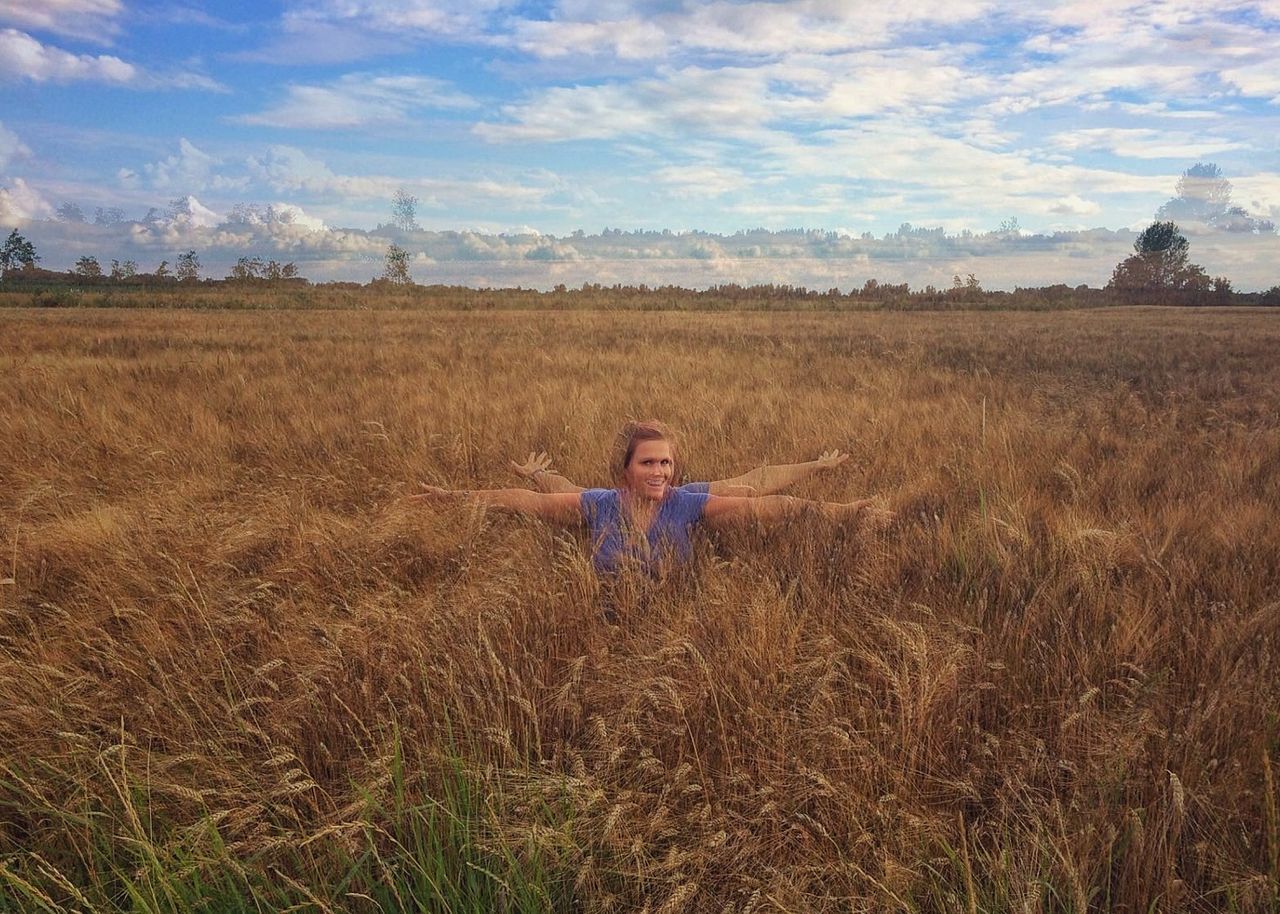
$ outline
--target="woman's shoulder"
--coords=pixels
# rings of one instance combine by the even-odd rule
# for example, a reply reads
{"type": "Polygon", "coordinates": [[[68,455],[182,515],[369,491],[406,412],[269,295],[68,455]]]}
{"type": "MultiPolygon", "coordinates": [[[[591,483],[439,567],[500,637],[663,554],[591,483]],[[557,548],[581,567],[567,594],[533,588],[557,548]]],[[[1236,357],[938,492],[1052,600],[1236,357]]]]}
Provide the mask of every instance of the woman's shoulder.
{"type": "Polygon", "coordinates": [[[706,490],[688,486],[673,487],[668,491],[667,500],[671,510],[677,514],[696,518],[700,515],[709,497],[706,490]]]}
{"type": "Polygon", "coordinates": [[[584,490],[580,493],[581,503],[584,511],[596,511],[613,509],[618,505],[619,494],[616,489],[593,488],[584,490]]]}

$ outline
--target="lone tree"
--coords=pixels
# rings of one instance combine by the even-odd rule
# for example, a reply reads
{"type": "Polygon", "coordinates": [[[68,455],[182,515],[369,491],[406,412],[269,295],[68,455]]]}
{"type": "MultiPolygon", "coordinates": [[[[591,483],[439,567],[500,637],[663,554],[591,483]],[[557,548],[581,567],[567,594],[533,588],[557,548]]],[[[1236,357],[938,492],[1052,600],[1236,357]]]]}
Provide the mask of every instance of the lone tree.
{"type": "Polygon", "coordinates": [[[0,249],[0,278],[12,271],[33,267],[40,259],[35,250],[34,245],[14,228],[0,249]]]}
{"type": "Polygon", "coordinates": [[[74,268],[74,273],[78,276],[88,278],[97,278],[102,276],[102,269],[96,257],[86,255],[80,257],[77,261],[74,268]]]}
{"type": "Polygon", "coordinates": [[[392,207],[392,224],[395,228],[405,231],[417,231],[421,228],[416,221],[416,207],[419,201],[417,197],[410,194],[402,188],[397,190],[394,196],[392,207]]]}
{"type": "Polygon", "coordinates": [[[1124,291],[1206,290],[1210,285],[1210,280],[1200,265],[1188,263],[1189,243],[1173,221],[1154,222],[1140,233],[1134,245],[1135,253],[1124,260],[1115,268],[1107,288],[1124,291]]]}
{"type": "Polygon", "coordinates": [[[274,260],[269,260],[263,269],[263,278],[270,281],[275,281],[299,278],[298,268],[294,262],[287,262],[282,264],[274,260]]]}
{"type": "Polygon", "coordinates": [[[227,278],[236,281],[247,281],[261,278],[264,266],[261,258],[244,256],[239,258],[227,278]]]}
{"type": "Polygon", "coordinates": [[[125,221],[125,215],[123,210],[117,207],[97,207],[94,216],[94,225],[114,225],[119,224],[125,221]]]}
{"type": "Polygon", "coordinates": [[[195,250],[190,250],[178,256],[175,271],[176,280],[194,282],[198,280],[201,265],[195,250]]]}
{"type": "Polygon", "coordinates": [[[409,273],[409,252],[394,243],[388,247],[385,257],[384,270],[381,278],[385,281],[397,284],[412,284],[412,279],[409,273]]]}
{"type": "Polygon", "coordinates": [[[1275,225],[1271,221],[1251,216],[1244,208],[1232,203],[1232,186],[1218,165],[1211,163],[1197,163],[1182,173],[1175,187],[1176,195],[1161,206],[1155,213],[1157,220],[1178,220],[1203,224],[1218,230],[1244,233],[1267,234],[1275,231],[1275,225]]]}
{"type": "Polygon", "coordinates": [[[80,206],[72,202],[64,202],[57,207],[56,214],[59,221],[67,223],[82,223],[86,222],[85,216],[80,206]]]}

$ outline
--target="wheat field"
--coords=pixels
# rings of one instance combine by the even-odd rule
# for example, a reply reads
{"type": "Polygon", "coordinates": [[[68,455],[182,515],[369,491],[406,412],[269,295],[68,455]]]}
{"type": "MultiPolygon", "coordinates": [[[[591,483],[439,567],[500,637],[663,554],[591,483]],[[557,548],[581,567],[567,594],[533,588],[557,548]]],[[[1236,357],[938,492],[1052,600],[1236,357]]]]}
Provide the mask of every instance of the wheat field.
{"type": "Polygon", "coordinates": [[[0,309],[0,911],[892,912],[1275,911],[1280,905],[1280,657],[1280,322],[1268,311],[1131,309],[1044,313],[227,312],[0,309]],[[493,512],[406,502],[419,483],[475,488],[519,485],[507,462],[542,448],[579,484],[605,485],[608,445],[624,418],[662,418],[680,432],[690,478],[708,480],[841,447],[853,458],[792,493],[837,501],[878,492],[899,516],[873,537],[820,521],[703,537],[691,573],[664,583],[601,589],[577,532],[493,512]]]}

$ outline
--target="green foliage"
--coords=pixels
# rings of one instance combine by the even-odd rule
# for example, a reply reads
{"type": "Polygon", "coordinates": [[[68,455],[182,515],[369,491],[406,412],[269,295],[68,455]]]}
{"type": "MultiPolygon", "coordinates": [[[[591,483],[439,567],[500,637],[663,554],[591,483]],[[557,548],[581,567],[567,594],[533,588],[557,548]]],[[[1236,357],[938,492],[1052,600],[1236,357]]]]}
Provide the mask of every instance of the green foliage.
{"type": "Polygon", "coordinates": [[[87,278],[98,278],[102,276],[102,270],[100,265],[96,258],[92,256],[86,255],[80,257],[77,261],[74,269],[75,275],[87,278]]]}
{"type": "Polygon", "coordinates": [[[83,223],[87,221],[82,210],[77,204],[70,202],[64,202],[57,207],[56,214],[58,219],[63,222],[70,223],[83,223]]]}
{"type": "Polygon", "coordinates": [[[201,266],[198,256],[194,250],[190,250],[178,256],[175,276],[179,281],[194,282],[198,280],[201,266]]]}
{"type": "Polygon", "coordinates": [[[1197,163],[1182,174],[1176,185],[1176,196],[1161,206],[1155,215],[1158,220],[1180,220],[1199,223],[1222,231],[1252,233],[1270,233],[1275,231],[1275,225],[1268,220],[1252,217],[1241,207],[1232,204],[1232,186],[1218,166],[1212,163],[1197,163]]]}
{"type": "Polygon", "coordinates": [[[417,231],[421,228],[416,221],[416,207],[419,201],[417,197],[410,194],[402,188],[397,190],[393,198],[392,211],[392,225],[403,231],[417,231]]]}
{"type": "Polygon", "coordinates": [[[388,282],[399,285],[406,285],[414,282],[409,272],[409,255],[407,251],[396,244],[392,243],[388,248],[385,255],[382,279],[388,282]]]}
{"type": "Polygon", "coordinates": [[[1156,221],[1140,233],[1134,244],[1135,254],[1127,258],[1116,267],[1107,288],[1122,291],[1156,292],[1174,290],[1207,291],[1212,282],[1201,266],[1188,262],[1189,242],[1172,221],[1156,221]]]}
{"type": "Polygon", "coordinates": [[[31,302],[35,307],[52,308],[63,308],[78,307],[84,304],[84,295],[81,289],[70,287],[58,287],[60,288],[44,289],[36,293],[31,302]]]}
{"type": "Polygon", "coordinates": [[[274,260],[264,261],[259,257],[240,257],[226,279],[241,282],[257,280],[274,281],[298,278],[298,271],[296,265],[292,262],[282,264],[274,260]]]}
{"type": "Polygon", "coordinates": [[[11,271],[33,267],[40,259],[35,250],[34,245],[15,228],[11,232],[4,244],[0,249],[0,278],[11,271]]]}
{"type": "Polygon", "coordinates": [[[495,835],[486,795],[460,755],[445,754],[430,777],[405,759],[396,735],[381,779],[355,788],[363,801],[353,807],[354,820],[310,836],[293,834],[291,842],[266,840],[283,846],[281,852],[256,851],[228,839],[226,815],[214,816],[200,801],[200,813],[188,825],[178,821],[165,797],[174,790],[156,777],[155,766],[164,764],[126,743],[109,747],[91,762],[81,758],[64,773],[69,780],[88,771],[103,793],[81,795],[72,803],[56,807],[27,788],[38,775],[0,765],[0,799],[43,813],[51,824],[77,836],[53,852],[14,854],[0,841],[0,914],[32,911],[167,914],[252,912],[289,909],[348,910],[353,900],[372,900],[377,910],[467,914],[513,911],[544,914],[571,909],[569,879],[555,861],[537,847],[511,846],[495,835]]]}

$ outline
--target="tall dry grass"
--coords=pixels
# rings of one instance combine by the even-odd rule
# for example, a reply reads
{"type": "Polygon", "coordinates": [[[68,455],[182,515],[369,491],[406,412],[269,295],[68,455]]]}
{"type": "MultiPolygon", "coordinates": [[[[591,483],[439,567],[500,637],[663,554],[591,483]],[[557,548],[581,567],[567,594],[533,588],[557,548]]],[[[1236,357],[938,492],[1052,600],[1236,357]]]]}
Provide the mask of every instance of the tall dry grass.
{"type": "Polygon", "coordinates": [[[0,791],[0,910],[306,910],[861,911],[1273,911],[1280,885],[1276,787],[1280,613],[1280,328],[1269,313],[1150,310],[1087,313],[875,315],[44,312],[0,312],[0,791]],[[855,458],[796,493],[829,498],[884,492],[901,516],[883,537],[812,525],[707,538],[688,578],[603,594],[574,532],[472,509],[426,510],[403,501],[418,481],[469,487],[512,485],[507,459],[542,448],[579,482],[603,485],[608,440],[625,416],[659,416],[683,431],[692,475],[708,479],[845,447],[855,458]]]}

